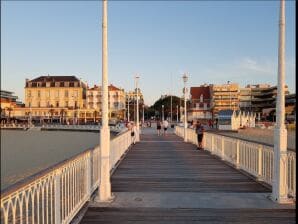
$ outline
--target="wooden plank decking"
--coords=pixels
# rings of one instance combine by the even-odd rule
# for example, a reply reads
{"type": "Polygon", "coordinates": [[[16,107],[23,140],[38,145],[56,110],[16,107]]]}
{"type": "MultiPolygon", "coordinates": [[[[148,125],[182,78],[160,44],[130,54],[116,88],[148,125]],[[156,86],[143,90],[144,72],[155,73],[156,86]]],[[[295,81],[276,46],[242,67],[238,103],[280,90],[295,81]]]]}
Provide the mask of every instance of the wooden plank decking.
{"type": "MultiPolygon", "coordinates": [[[[189,143],[184,143],[182,139],[172,134],[162,137],[151,134],[141,135],[141,142],[137,143],[128,153],[112,176],[112,192],[125,192],[129,193],[136,192],[151,192],[161,193],[178,192],[187,194],[191,192],[198,193],[262,193],[271,192],[269,189],[249,178],[219,159],[212,156],[206,151],[198,151],[195,146],[189,143]]],[[[113,204],[106,207],[90,207],[84,217],[81,223],[295,223],[295,209],[261,209],[247,208],[235,209],[223,208],[219,209],[211,208],[164,208],[113,207],[113,204]]]]}

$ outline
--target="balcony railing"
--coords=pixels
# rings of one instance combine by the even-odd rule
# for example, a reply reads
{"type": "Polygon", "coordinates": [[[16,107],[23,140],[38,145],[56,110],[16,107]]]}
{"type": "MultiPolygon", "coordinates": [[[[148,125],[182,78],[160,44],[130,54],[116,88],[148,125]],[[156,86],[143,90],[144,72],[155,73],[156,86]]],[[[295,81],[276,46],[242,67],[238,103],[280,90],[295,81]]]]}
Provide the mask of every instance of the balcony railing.
{"type": "MultiPolygon", "coordinates": [[[[96,148],[85,151],[72,158],[51,167],[23,181],[18,183],[1,193],[1,223],[5,224],[16,223],[49,223],[60,224],[69,223],[80,210],[99,186],[100,180],[100,150],[97,146],[96,148]]],[[[130,132],[126,131],[111,141],[110,148],[110,165],[111,171],[114,170],[118,162],[127,150],[131,144],[131,139],[130,132]]]]}
{"type": "MultiPolygon", "coordinates": [[[[268,145],[256,143],[249,141],[228,137],[208,132],[205,132],[203,140],[204,149],[226,161],[232,164],[237,168],[241,169],[252,175],[258,179],[272,186],[273,174],[273,153],[274,155],[273,147],[268,145]]],[[[296,152],[288,151],[287,154],[287,181],[288,195],[291,197],[296,198],[296,152]]],[[[197,135],[194,129],[187,128],[187,141],[197,145],[197,135]]],[[[176,125],[175,132],[178,136],[183,137],[184,135],[184,128],[176,125]]]]}

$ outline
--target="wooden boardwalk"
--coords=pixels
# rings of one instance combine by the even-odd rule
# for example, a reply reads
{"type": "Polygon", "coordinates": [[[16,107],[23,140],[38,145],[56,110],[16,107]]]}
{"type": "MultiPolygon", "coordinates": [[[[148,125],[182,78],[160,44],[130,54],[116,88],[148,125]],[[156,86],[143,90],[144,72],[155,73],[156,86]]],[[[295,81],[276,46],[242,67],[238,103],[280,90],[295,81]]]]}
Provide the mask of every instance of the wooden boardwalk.
{"type": "MultiPolygon", "coordinates": [[[[81,223],[295,223],[295,209],[285,208],[278,208],[274,205],[264,208],[246,208],[243,202],[231,206],[231,208],[225,207],[225,198],[220,202],[221,195],[236,195],[236,199],[241,195],[257,194],[259,193],[268,194],[271,190],[256,182],[206,151],[198,151],[195,146],[189,143],[184,143],[182,139],[173,134],[163,137],[150,134],[143,134],[140,142],[133,146],[112,176],[112,190],[116,195],[116,201],[108,205],[98,206],[94,204],[89,207],[81,223]],[[135,201],[141,201],[148,197],[148,202],[139,205],[129,198],[134,196],[135,201]],[[218,201],[224,206],[216,205],[218,197],[218,201]],[[139,193],[145,197],[136,197],[139,193]],[[214,196],[214,206],[212,200],[209,198],[214,196]],[[210,202],[205,203],[203,197],[210,202]],[[192,208],[192,200],[196,200],[192,208]],[[175,200],[178,195],[181,199],[175,200]]],[[[262,199],[267,200],[265,204],[272,203],[269,199],[262,199]]]]}

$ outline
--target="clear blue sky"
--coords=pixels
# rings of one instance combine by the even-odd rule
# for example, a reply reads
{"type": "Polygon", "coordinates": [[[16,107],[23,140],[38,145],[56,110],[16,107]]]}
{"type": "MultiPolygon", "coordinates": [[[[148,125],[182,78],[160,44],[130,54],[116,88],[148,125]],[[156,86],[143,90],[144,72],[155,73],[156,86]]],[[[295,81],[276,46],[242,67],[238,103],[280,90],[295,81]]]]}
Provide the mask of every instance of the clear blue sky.
{"type": "MultiPolygon", "coordinates": [[[[160,1],[109,1],[108,6],[109,83],[128,89],[132,89],[134,84],[133,77],[137,72],[141,75],[140,86],[143,91],[147,104],[151,104],[162,94],[173,93],[177,95],[182,95],[182,83],[181,74],[185,71],[190,73],[189,86],[195,86],[205,83],[224,83],[228,81],[237,82],[242,86],[247,84],[266,83],[275,85],[277,81],[278,24],[279,10],[279,1],[160,1]]],[[[23,101],[25,77],[31,79],[41,75],[75,75],[93,85],[101,82],[101,24],[102,2],[96,1],[2,1],[1,12],[1,56],[2,60],[1,75],[1,89],[14,91],[23,101]]],[[[286,80],[291,92],[295,92],[295,1],[286,1],[286,80]]]]}

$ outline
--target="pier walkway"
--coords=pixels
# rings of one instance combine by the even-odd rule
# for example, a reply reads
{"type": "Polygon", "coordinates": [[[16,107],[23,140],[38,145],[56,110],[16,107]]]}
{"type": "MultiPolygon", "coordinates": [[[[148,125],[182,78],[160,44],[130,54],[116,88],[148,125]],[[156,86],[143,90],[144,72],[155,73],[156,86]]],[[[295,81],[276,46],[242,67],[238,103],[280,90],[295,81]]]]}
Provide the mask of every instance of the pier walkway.
{"type": "Polygon", "coordinates": [[[269,198],[271,189],[257,182],[248,176],[206,151],[197,151],[195,145],[183,142],[183,139],[170,132],[167,136],[157,136],[154,129],[147,129],[142,130],[141,141],[132,147],[111,177],[112,189],[115,198],[112,203],[100,203],[90,202],[86,213],[81,221],[82,224],[93,223],[174,223],[295,223],[295,207],[291,205],[282,205],[272,202],[269,198]]]}

